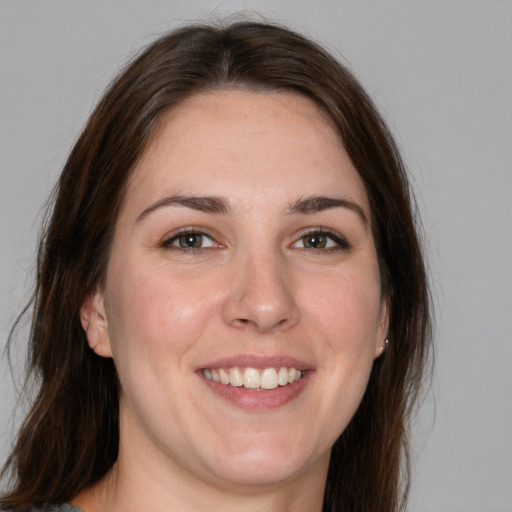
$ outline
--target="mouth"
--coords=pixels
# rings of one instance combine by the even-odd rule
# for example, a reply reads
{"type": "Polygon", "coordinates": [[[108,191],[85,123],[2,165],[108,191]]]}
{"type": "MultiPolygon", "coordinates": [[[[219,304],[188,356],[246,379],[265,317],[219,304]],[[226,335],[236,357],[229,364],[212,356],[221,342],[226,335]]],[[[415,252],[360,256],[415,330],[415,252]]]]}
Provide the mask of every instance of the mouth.
{"type": "Polygon", "coordinates": [[[257,391],[271,390],[280,387],[284,387],[294,383],[302,379],[306,375],[306,370],[290,366],[271,367],[263,368],[257,368],[249,367],[233,367],[205,368],[201,369],[202,375],[207,379],[223,385],[257,391]]]}
{"type": "Polygon", "coordinates": [[[309,362],[303,361],[284,355],[269,355],[239,354],[206,362],[197,368],[196,372],[214,395],[219,396],[228,403],[249,412],[260,413],[275,410],[298,399],[310,385],[316,372],[315,367],[309,362]]]}

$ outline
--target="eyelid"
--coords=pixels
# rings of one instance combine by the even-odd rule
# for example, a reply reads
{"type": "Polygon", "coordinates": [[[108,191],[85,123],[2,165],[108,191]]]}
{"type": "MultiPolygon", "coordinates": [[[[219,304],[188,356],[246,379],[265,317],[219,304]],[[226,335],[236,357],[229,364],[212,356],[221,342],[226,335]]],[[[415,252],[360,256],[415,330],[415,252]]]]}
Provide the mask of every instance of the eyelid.
{"type": "MultiPolygon", "coordinates": [[[[189,252],[197,252],[214,248],[222,248],[226,246],[219,241],[220,236],[216,234],[211,233],[211,230],[204,227],[187,226],[182,228],[177,229],[166,235],[160,243],[160,246],[167,249],[175,249],[179,251],[189,252]],[[187,248],[178,246],[173,244],[181,237],[188,234],[195,234],[207,238],[215,244],[209,247],[187,248]]],[[[352,247],[344,235],[333,229],[321,226],[316,226],[303,229],[295,235],[294,242],[289,246],[302,250],[324,252],[330,251],[347,250],[352,247]],[[317,248],[295,247],[302,239],[309,235],[324,235],[336,244],[335,247],[317,248]]]]}
{"type": "Polygon", "coordinates": [[[165,236],[159,245],[166,249],[175,249],[179,251],[189,252],[197,252],[214,248],[219,248],[224,247],[222,243],[218,241],[218,236],[211,233],[208,229],[201,227],[187,226],[173,231],[165,236]],[[187,235],[190,234],[200,235],[211,240],[214,244],[212,247],[186,248],[173,245],[181,236],[187,235]]]}
{"type": "Polygon", "coordinates": [[[320,226],[316,227],[306,228],[299,232],[296,237],[296,241],[291,244],[292,248],[304,238],[305,236],[319,234],[326,236],[337,244],[336,247],[331,247],[318,249],[314,249],[303,247],[297,249],[312,251],[328,251],[347,250],[351,248],[351,245],[344,235],[335,230],[320,226]]]}

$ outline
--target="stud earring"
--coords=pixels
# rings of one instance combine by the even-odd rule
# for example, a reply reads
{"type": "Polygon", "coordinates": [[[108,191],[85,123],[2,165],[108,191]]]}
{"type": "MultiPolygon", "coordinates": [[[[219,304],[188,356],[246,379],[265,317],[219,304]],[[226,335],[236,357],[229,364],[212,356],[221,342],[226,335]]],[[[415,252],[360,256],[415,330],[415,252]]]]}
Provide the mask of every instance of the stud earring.
{"type": "Polygon", "coordinates": [[[380,347],[380,354],[382,354],[385,350],[386,349],[387,349],[389,342],[390,341],[386,338],[384,345],[380,347]]]}

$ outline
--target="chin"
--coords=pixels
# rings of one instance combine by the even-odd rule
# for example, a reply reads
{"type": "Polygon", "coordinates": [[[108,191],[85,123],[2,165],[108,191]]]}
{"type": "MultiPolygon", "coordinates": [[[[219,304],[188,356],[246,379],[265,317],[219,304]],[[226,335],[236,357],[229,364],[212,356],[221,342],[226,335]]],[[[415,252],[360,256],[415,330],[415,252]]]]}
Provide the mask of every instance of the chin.
{"type": "Polygon", "coordinates": [[[310,467],[320,463],[327,467],[330,454],[330,448],[325,454],[311,453],[303,443],[292,446],[283,438],[278,439],[266,440],[255,434],[251,434],[253,441],[252,446],[238,446],[232,443],[228,454],[217,454],[213,467],[219,479],[230,482],[236,486],[270,486],[293,480],[308,471],[310,467]]]}
{"type": "Polygon", "coordinates": [[[243,487],[252,486],[271,486],[280,484],[295,479],[299,473],[306,471],[304,465],[299,463],[294,464],[292,460],[277,460],[271,456],[264,459],[260,458],[248,458],[233,464],[224,464],[218,469],[218,475],[222,480],[230,482],[234,485],[243,487]]]}

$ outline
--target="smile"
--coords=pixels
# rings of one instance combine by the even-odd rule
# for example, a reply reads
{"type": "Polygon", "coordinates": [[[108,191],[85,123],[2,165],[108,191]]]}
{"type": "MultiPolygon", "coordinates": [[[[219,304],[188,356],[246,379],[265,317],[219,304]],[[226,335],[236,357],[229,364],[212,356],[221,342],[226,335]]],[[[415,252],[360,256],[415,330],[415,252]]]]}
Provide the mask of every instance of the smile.
{"type": "Polygon", "coordinates": [[[256,390],[266,390],[275,389],[281,386],[285,386],[301,379],[304,375],[306,371],[291,367],[281,367],[277,368],[271,367],[262,369],[258,369],[250,367],[241,368],[237,367],[231,368],[207,368],[200,370],[205,378],[226,385],[256,390]]]}

